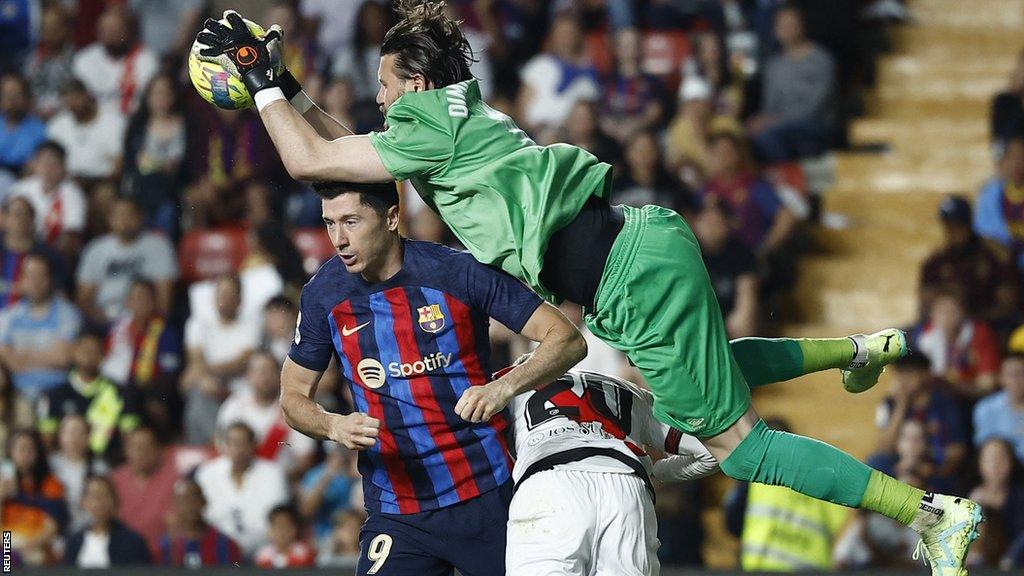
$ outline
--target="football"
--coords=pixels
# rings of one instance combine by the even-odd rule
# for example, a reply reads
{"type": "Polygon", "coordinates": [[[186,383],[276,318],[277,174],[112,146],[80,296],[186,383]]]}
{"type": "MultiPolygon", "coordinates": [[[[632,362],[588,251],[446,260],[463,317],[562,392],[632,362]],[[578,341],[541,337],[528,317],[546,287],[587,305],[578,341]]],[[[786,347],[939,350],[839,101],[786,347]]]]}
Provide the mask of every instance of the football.
{"type": "MultiPolygon", "coordinates": [[[[195,89],[204,100],[223,109],[234,110],[240,110],[247,109],[253,106],[253,101],[242,81],[229,70],[217,63],[199,60],[199,50],[203,47],[197,40],[193,44],[190,51],[188,61],[188,70],[190,79],[195,89]]],[[[245,21],[251,32],[259,38],[264,36],[267,32],[259,25],[247,19],[245,21]]],[[[225,19],[221,19],[221,23],[230,27],[230,23],[225,19]]]]}

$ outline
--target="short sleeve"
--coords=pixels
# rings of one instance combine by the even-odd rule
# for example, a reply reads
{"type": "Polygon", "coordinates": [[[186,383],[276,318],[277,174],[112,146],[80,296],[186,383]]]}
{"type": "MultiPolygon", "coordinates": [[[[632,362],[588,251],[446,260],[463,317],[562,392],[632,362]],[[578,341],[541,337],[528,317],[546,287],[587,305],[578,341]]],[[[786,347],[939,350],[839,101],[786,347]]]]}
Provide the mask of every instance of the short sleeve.
{"type": "MultiPolygon", "coordinates": [[[[454,145],[453,140],[448,128],[447,110],[442,117],[439,111],[435,113],[422,106],[414,106],[397,102],[387,113],[388,130],[381,132],[373,132],[367,135],[385,167],[397,181],[425,175],[434,171],[448,162],[451,157],[454,145]]],[[[432,104],[424,99],[423,104],[432,104]]]]}
{"type": "Polygon", "coordinates": [[[334,352],[333,340],[326,313],[316,298],[316,294],[310,282],[302,290],[300,301],[300,311],[295,335],[289,356],[296,363],[308,369],[321,372],[326,369],[334,352]]]}
{"type": "Polygon", "coordinates": [[[145,276],[152,280],[159,281],[176,279],[178,275],[178,269],[173,247],[165,237],[154,235],[149,242],[149,249],[146,250],[147,256],[144,261],[145,276]]]}
{"type": "Polygon", "coordinates": [[[542,304],[543,300],[517,279],[503,272],[479,263],[467,256],[468,263],[466,271],[471,306],[484,312],[513,331],[519,334],[536,309],[542,304]]]}
{"type": "Polygon", "coordinates": [[[99,265],[101,243],[102,239],[97,239],[87,245],[78,266],[77,275],[77,282],[89,284],[97,284],[102,280],[103,270],[105,267],[99,265]]]}

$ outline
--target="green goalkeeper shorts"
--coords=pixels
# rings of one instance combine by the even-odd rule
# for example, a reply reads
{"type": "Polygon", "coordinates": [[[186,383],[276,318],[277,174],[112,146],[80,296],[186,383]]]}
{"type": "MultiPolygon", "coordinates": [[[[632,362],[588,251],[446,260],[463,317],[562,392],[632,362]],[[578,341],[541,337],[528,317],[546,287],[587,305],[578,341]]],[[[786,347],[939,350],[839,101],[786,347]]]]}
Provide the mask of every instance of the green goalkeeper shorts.
{"type": "Polygon", "coordinates": [[[731,352],[722,315],[694,234],[677,212],[657,206],[649,205],[639,209],[625,206],[625,224],[614,243],[600,282],[594,310],[589,310],[585,320],[591,332],[625,354],[641,372],[655,397],[654,414],[660,421],[698,437],[707,438],[725,431],[745,413],[750,404],[750,391],[731,352]]]}

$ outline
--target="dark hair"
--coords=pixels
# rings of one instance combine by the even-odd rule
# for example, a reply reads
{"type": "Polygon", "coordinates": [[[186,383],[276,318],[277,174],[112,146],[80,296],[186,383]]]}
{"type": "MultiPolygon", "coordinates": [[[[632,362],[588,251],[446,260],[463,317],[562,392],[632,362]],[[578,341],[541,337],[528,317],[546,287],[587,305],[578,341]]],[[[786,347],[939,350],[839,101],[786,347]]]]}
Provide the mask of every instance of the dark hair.
{"type": "Polygon", "coordinates": [[[134,279],[133,280],[129,288],[132,289],[139,287],[146,289],[150,294],[151,296],[156,297],[157,291],[156,284],[152,281],[146,278],[139,277],[134,279]]]}
{"type": "Polygon", "coordinates": [[[113,500],[115,512],[115,515],[120,502],[118,490],[111,477],[100,474],[93,474],[86,477],[83,487],[88,485],[91,482],[99,482],[105,485],[109,491],[113,500]]]}
{"type": "Polygon", "coordinates": [[[157,446],[163,446],[164,444],[155,428],[147,424],[141,424],[126,434],[126,438],[140,433],[148,433],[157,446]]]}
{"type": "Polygon", "coordinates": [[[255,432],[251,426],[240,420],[236,420],[229,424],[224,430],[224,438],[226,439],[229,433],[233,430],[237,429],[242,431],[249,436],[249,440],[253,443],[255,443],[257,439],[255,432]]]}
{"type": "Polygon", "coordinates": [[[297,310],[295,303],[290,299],[283,295],[278,295],[269,299],[265,305],[264,310],[278,309],[282,310],[293,311],[297,310]]]}
{"type": "Polygon", "coordinates": [[[928,356],[921,352],[914,352],[896,360],[892,364],[893,368],[898,371],[913,371],[911,370],[927,371],[931,371],[931,361],[928,356]]]}
{"type": "Polygon", "coordinates": [[[968,302],[964,289],[960,286],[956,284],[945,284],[938,287],[934,292],[932,301],[933,302],[939,298],[948,298],[953,300],[960,306],[966,310],[968,302]]]}
{"type": "MultiPolygon", "coordinates": [[[[23,428],[15,431],[8,439],[6,450],[8,455],[10,455],[14,444],[19,438],[24,437],[29,439],[32,443],[36,451],[36,460],[33,465],[28,479],[31,483],[31,490],[34,492],[41,490],[44,482],[51,472],[48,461],[46,448],[39,432],[28,428],[23,428]]],[[[26,479],[21,476],[21,472],[17,471],[18,488],[18,492],[21,496],[22,487],[26,479]]]]}
{"type": "Polygon", "coordinates": [[[302,525],[302,518],[297,509],[293,504],[288,503],[278,505],[272,508],[268,514],[267,518],[270,520],[279,515],[283,515],[289,518],[295,526],[301,529],[302,525]]]}
{"type": "Polygon", "coordinates": [[[148,102],[150,95],[157,83],[162,80],[168,81],[171,85],[172,101],[170,109],[171,114],[181,116],[184,112],[184,105],[182,96],[174,77],[166,72],[161,72],[152,78],[145,88],[137,110],[130,118],[126,132],[126,142],[145,133],[151,114],[148,102]]]}
{"type": "Polygon", "coordinates": [[[57,155],[62,163],[65,163],[67,155],[65,148],[57,142],[52,140],[46,140],[37,148],[35,154],[38,155],[46,151],[52,152],[57,155]]]}
{"type": "Polygon", "coordinates": [[[1010,458],[1011,466],[1008,482],[1010,486],[1019,485],[1024,479],[1024,464],[1016,458],[1016,454],[1013,442],[1008,438],[1000,436],[991,437],[980,443],[977,447],[978,462],[980,465],[980,454],[983,447],[988,444],[993,443],[1002,445],[1008,453],[1010,458]]]}
{"type": "Polygon", "coordinates": [[[77,77],[72,76],[62,83],[59,88],[59,94],[64,95],[70,93],[84,93],[89,94],[87,87],[82,80],[77,77]]]}
{"type": "Polygon", "coordinates": [[[275,268],[285,282],[299,286],[305,283],[307,275],[303,266],[302,257],[289,236],[282,233],[282,225],[275,221],[269,220],[256,227],[255,236],[260,247],[270,258],[275,268]]]}
{"type": "Polygon", "coordinates": [[[459,28],[459,23],[445,15],[445,1],[415,0],[396,0],[395,7],[401,20],[387,32],[381,47],[381,55],[395,55],[395,72],[399,78],[409,79],[418,74],[437,88],[443,87],[472,78],[469,64],[475,60],[469,43],[459,28]]]}
{"type": "Polygon", "coordinates": [[[20,202],[24,204],[28,209],[33,221],[34,222],[37,215],[36,210],[32,203],[24,196],[9,196],[2,206],[2,210],[5,215],[8,214],[13,203],[20,202]]]}
{"type": "Polygon", "coordinates": [[[315,193],[323,199],[332,199],[347,193],[360,193],[360,202],[374,210],[379,215],[383,217],[390,208],[399,204],[399,195],[395,182],[379,183],[316,182],[312,186],[315,193]]]}
{"type": "Polygon", "coordinates": [[[82,331],[81,331],[75,341],[79,343],[88,340],[96,340],[100,342],[101,346],[105,341],[107,335],[97,329],[87,329],[82,331]]]}

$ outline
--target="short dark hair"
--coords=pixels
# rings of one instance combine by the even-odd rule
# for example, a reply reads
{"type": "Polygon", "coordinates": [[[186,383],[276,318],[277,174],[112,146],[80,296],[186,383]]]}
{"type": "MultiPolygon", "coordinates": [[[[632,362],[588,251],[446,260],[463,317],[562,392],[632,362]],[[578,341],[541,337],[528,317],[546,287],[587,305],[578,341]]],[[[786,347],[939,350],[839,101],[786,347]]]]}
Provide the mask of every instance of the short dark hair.
{"type": "Polygon", "coordinates": [[[257,437],[253,428],[246,423],[240,420],[235,420],[228,425],[223,431],[225,440],[231,431],[237,429],[243,431],[248,437],[250,441],[255,444],[257,440],[257,437]]]}
{"type": "Polygon", "coordinates": [[[61,144],[53,140],[46,140],[37,148],[35,154],[39,155],[45,152],[51,152],[57,155],[62,163],[65,163],[67,155],[66,150],[61,144]]]}
{"type": "Polygon", "coordinates": [[[442,1],[418,0],[396,0],[395,7],[401,20],[385,34],[380,50],[381,56],[395,54],[395,71],[399,78],[408,79],[419,73],[437,88],[448,86],[472,78],[470,63],[475,61],[471,47],[459,27],[459,22],[449,18],[445,12],[446,3],[442,1]]]}
{"type": "Polygon", "coordinates": [[[14,72],[6,72],[0,76],[0,81],[7,80],[12,80],[19,84],[19,86],[25,96],[28,98],[32,98],[31,86],[27,77],[21,74],[14,72]]]}
{"type": "Polygon", "coordinates": [[[316,182],[312,185],[314,192],[323,199],[332,199],[347,193],[359,193],[361,203],[371,208],[382,217],[390,208],[399,204],[399,195],[395,182],[379,183],[320,182],[316,182]]]}
{"type": "Polygon", "coordinates": [[[264,310],[271,310],[276,309],[280,310],[293,311],[298,310],[295,304],[289,297],[282,295],[271,297],[264,306],[264,310]]]}
{"type": "Polygon", "coordinates": [[[279,515],[283,515],[289,518],[294,526],[301,528],[302,526],[302,518],[297,508],[292,504],[286,503],[284,504],[280,504],[272,508],[268,514],[267,519],[271,520],[279,515]]]}
{"type": "Polygon", "coordinates": [[[1002,365],[1009,361],[1024,361],[1024,353],[1018,352],[1009,352],[1004,354],[1002,360],[1002,365]]]}

